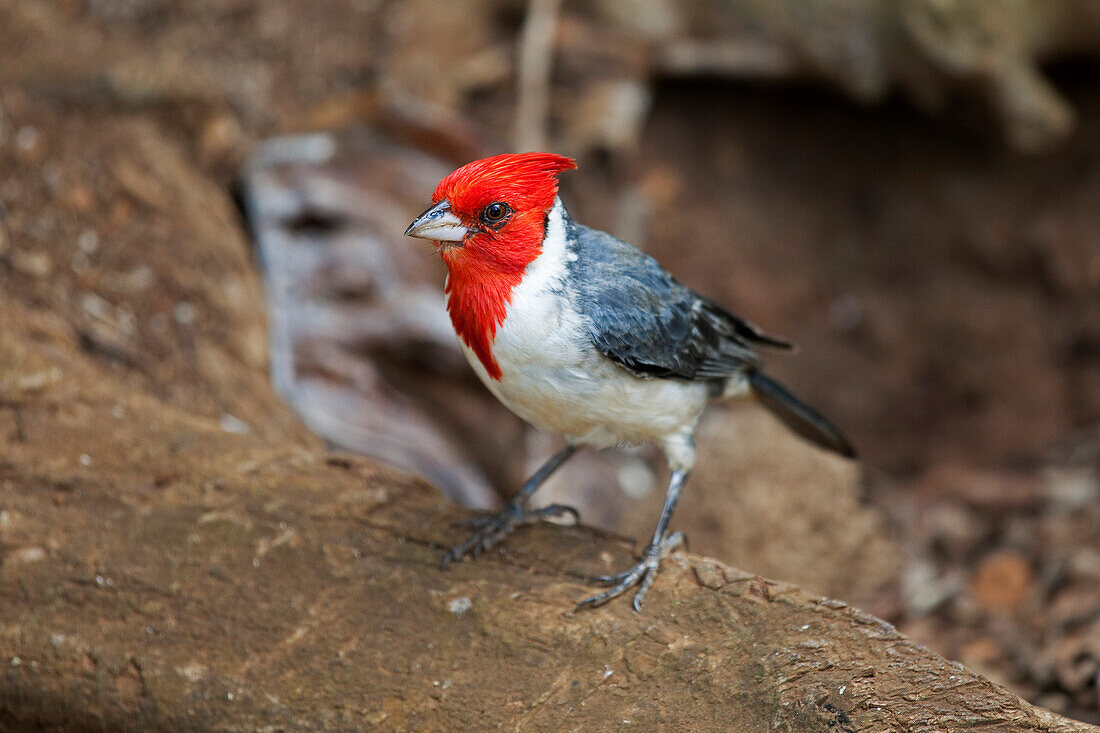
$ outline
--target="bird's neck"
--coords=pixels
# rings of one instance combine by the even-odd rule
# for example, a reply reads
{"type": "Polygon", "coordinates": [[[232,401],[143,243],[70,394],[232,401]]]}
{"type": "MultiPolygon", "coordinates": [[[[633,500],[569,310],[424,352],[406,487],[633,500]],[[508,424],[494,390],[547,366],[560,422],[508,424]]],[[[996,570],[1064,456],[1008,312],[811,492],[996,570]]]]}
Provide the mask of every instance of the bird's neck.
{"type": "Polygon", "coordinates": [[[463,246],[444,251],[442,255],[448,270],[446,290],[448,296],[447,307],[454,329],[465,345],[474,352],[490,377],[495,380],[501,379],[503,373],[492,352],[492,346],[498,330],[504,321],[513,292],[522,280],[529,265],[542,253],[547,219],[547,211],[518,212],[505,233],[498,236],[488,233],[471,236],[463,246]]]}

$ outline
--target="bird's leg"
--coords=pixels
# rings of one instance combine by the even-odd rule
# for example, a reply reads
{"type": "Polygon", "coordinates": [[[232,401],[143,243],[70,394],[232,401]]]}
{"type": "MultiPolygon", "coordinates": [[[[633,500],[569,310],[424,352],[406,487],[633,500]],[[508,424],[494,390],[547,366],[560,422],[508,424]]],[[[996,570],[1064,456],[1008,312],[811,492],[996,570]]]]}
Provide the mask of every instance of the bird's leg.
{"type": "Polygon", "coordinates": [[[597,581],[613,587],[583,601],[577,606],[577,610],[588,607],[598,607],[619,596],[634,586],[638,586],[633,598],[633,607],[636,612],[640,612],[642,602],[658,571],[660,561],[674,549],[684,543],[685,538],[682,532],[668,532],[668,526],[684,484],[689,474],[688,470],[674,470],[670,480],[663,509],[652,538],[643,553],[642,560],[624,572],[616,575],[596,577],[597,581]]]}
{"type": "Polygon", "coordinates": [[[534,510],[527,509],[526,504],[535,491],[569,458],[577,451],[576,446],[567,445],[542,465],[498,513],[475,518],[459,523],[478,528],[469,538],[450,549],[444,556],[441,564],[443,568],[468,554],[474,557],[491,548],[518,527],[551,518],[555,518],[570,514],[576,519],[580,516],[573,507],[555,504],[534,510]]]}

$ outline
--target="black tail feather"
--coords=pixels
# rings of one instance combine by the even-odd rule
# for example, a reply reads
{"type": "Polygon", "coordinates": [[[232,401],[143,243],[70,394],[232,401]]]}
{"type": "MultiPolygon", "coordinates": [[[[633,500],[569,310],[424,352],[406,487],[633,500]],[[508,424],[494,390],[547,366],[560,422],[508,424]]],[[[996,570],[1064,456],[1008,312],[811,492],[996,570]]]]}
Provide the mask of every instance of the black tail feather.
{"type": "Polygon", "coordinates": [[[781,421],[800,436],[821,447],[849,458],[856,458],[856,451],[842,433],[825,418],[790,393],[783,385],[755,370],[748,374],[750,384],[761,403],[766,407],[781,421]]]}

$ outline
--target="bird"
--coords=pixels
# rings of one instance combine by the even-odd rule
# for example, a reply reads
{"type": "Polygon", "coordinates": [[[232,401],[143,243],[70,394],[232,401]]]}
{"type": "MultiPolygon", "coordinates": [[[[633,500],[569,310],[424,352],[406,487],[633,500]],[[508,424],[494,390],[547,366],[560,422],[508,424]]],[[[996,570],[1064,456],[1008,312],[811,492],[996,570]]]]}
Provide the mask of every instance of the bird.
{"type": "Polygon", "coordinates": [[[446,307],[460,347],[481,382],[506,407],[536,428],[565,437],[565,445],[534,472],[499,512],[467,521],[474,533],[444,554],[441,566],[488,551],[521,526],[578,513],[559,503],[532,510],[526,504],[544,481],[581,448],[656,443],[664,452],[670,471],[665,500],[653,534],[637,562],[621,573],[594,578],[607,589],[580,602],[576,609],[598,607],[633,589],[632,608],[638,613],[665,556],[685,543],[684,534],[668,527],[696,458],[693,434],[704,410],[711,401],[753,397],[796,433],[821,448],[854,459],[854,447],[835,426],[764,372],[757,348],[792,349],[792,343],[766,331],[676,281],[654,258],[610,234],[574,222],[558,194],[558,174],[577,168],[574,159],[550,152],[503,153],[468,163],[441,179],[432,196],[432,204],[409,225],[404,235],[433,242],[446,267],[446,307]]]}

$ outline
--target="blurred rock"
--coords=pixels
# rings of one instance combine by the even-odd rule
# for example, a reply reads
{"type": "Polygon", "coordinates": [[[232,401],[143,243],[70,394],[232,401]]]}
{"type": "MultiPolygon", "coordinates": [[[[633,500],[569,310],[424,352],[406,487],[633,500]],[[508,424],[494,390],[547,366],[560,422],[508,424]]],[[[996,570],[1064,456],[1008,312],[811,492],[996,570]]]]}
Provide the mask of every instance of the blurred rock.
{"type": "Polygon", "coordinates": [[[451,437],[421,407],[390,384],[373,360],[384,354],[406,362],[399,368],[447,373],[463,363],[445,312],[441,286],[430,277],[440,269],[415,242],[403,241],[400,233],[421,209],[434,184],[450,170],[445,163],[371,134],[337,136],[322,134],[273,140],[260,147],[243,177],[244,196],[267,287],[271,374],[276,387],[313,430],[337,446],[356,450],[431,478],[453,499],[468,506],[489,507],[496,499],[483,474],[465,459],[451,437]]]}
{"type": "Polygon", "coordinates": [[[460,3],[439,3],[434,0],[409,0],[388,5],[382,20],[390,43],[405,52],[386,55],[381,72],[384,93],[397,92],[408,94],[448,109],[457,109],[465,95],[485,86],[499,82],[509,74],[510,49],[494,37],[494,3],[489,0],[470,0],[460,3]]]}
{"type": "MultiPolygon", "coordinates": [[[[958,595],[965,585],[960,572],[949,569],[941,574],[941,570],[933,562],[926,558],[911,559],[907,561],[902,571],[901,586],[902,601],[907,618],[919,619],[935,611],[958,595]]],[[[933,634],[929,630],[924,636],[932,639],[933,634]]],[[[926,630],[935,623],[930,621],[925,624],[926,630]]]]}
{"type": "Polygon", "coordinates": [[[16,152],[19,158],[25,162],[34,163],[40,162],[45,154],[45,143],[38,128],[31,125],[25,125],[16,131],[13,140],[16,152]]]}
{"type": "Polygon", "coordinates": [[[1037,151],[1062,140],[1073,128],[1075,116],[1071,106],[1039,70],[1042,62],[1059,53],[1069,53],[1095,46],[1100,34],[1100,12],[1070,0],[1021,2],[949,0],[920,0],[916,2],[877,2],[873,0],[794,0],[779,2],[748,0],[724,3],[696,0],[681,6],[682,23],[688,30],[665,40],[659,66],[668,73],[684,75],[719,74],[735,77],[823,78],[864,102],[880,102],[897,88],[926,110],[941,114],[957,98],[973,97],[997,119],[1009,144],[1022,150],[1037,151]]]}
{"type": "Polygon", "coordinates": [[[985,611],[993,613],[1014,613],[1034,591],[1033,578],[1029,559],[1021,553],[1009,550],[1004,550],[986,556],[970,581],[970,592],[985,611]]]}
{"type": "Polygon", "coordinates": [[[244,133],[237,119],[231,115],[222,113],[214,115],[203,124],[198,141],[198,151],[205,166],[214,166],[236,155],[244,145],[244,133]]]}
{"type": "Polygon", "coordinates": [[[642,129],[652,101],[652,92],[649,86],[637,80],[623,79],[597,82],[590,85],[561,113],[562,121],[557,147],[568,153],[579,155],[595,150],[621,151],[634,149],[639,142],[642,129]]]}
{"type": "Polygon", "coordinates": [[[939,498],[914,514],[907,543],[921,542],[922,560],[908,563],[904,577],[910,603],[932,599],[939,577],[949,577],[961,567],[973,568],[963,593],[962,583],[922,607],[911,606],[910,614],[926,613],[919,626],[905,624],[906,630],[936,644],[993,678],[1008,682],[1034,696],[1047,689],[1042,699],[1064,711],[1089,720],[1097,718],[1098,651],[1100,603],[1100,508],[1086,500],[1098,466],[1097,431],[1085,430],[1051,452],[1044,464],[996,478],[990,471],[938,470],[921,481],[919,496],[926,502],[932,493],[939,498]],[[994,541],[1002,547],[989,553],[985,548],[994,541]]]}
{"type": "Polygon", "coordinates": [[[53,263],[48,252],[41,251],[30,251],[16,250],[11,257],[12,266],[15,270],[25,275],[36,278],[47,278],[53,270],[53,263]]]}

